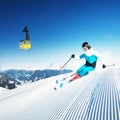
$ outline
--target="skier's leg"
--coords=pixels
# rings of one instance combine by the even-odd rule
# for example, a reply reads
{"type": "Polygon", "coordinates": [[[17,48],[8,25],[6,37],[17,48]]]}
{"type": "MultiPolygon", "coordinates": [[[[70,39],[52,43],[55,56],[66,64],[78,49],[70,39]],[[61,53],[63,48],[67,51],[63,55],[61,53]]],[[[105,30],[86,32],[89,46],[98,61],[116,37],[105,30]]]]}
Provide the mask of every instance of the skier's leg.
{"type": "Polygon", "coordinates": [[[72,79],[69,81],[71,82],[80,78],[81,76],[76,73],[72,79]]]}
{"type": "Polygon", "coordinates": [[[85,65],[84,65],[77,70],[77,73],[73,74],[74,77],[70,80],[70,82],[78,79],[83,76],[87,75],[89,71],[91,71],[95,69],[93,67],[89,67],[85,65]]]}
{"type": "Polygon", "coordinates": [[[94,71],[92,70],[96,69],[90,66],[83,65],[82,67],[77,70],[77,72],[81,77],[86,75],[90,72],[88,71],[94,71]]]}
{"type": "MultiPolygon", "coordinates": [[[[71,77],[70,82],[71,82],[80,78],[81,77],[83,76],[81,74],[85,68],[85,65],[84,65],[78,69],[77,72],[71,75],[72,79],[71,77]]],[[[85,73],[84,72],[84,74],[85,74],[85,73]]]]}

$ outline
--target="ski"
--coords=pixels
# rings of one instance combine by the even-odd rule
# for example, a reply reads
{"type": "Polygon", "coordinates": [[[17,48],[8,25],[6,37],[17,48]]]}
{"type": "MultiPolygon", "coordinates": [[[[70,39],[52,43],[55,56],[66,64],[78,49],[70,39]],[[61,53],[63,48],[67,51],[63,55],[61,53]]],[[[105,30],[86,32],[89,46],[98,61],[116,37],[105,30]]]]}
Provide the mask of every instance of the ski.
{"type": "Polygon", "coordinates": [[[55,81],[54,91],[55,90],[57,90],[62,88],[73,81],[78,79],[81,78],[80,76],[76,74],[73,74],[67,77],[65,77],[55,81]]]}
{"type": "Polygon", "coordinates": [[[60,89],[66,85],[70,82],[70,80],[66,78],[61,78],[63,79],[57,80],[56,79],[54,88],[56,90],[60,89]]]}
{"type": "Polygon", "coordinates": [[[54,89],[57,90],[62,88],[71,82],[71,79],[75,76],[68,76],[70,77],[65,77],[55,81],[55,84],[54,89]]]}

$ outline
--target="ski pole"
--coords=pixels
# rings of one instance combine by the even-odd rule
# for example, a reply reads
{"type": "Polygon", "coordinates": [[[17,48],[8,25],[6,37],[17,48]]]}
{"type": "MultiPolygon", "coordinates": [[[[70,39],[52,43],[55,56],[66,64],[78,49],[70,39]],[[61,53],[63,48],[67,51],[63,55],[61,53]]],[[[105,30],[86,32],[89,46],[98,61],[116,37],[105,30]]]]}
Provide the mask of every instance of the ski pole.
{"type": "Polygon", "coordinates": [[[107,65],[106,67],[115,66],[115,64],[109,64],[111,65],[107,65]]]}
{"type": "Polygon", "coordinates": [[[73,53],[70,58],[68,60],[60,69],[60,72],[64,66],[73,58],[75,58],[75,55],[73,53]]]}

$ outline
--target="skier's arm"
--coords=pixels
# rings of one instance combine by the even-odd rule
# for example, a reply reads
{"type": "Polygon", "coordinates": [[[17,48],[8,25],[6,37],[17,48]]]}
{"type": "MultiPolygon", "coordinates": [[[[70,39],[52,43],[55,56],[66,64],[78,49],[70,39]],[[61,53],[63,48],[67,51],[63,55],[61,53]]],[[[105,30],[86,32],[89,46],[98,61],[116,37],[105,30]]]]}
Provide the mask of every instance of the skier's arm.
{"type": "Polygon", "coordinates": [[[79,59],[86,58],[86,54],[82,54],[82,56],[81,54],[79,58],[81,58],[79,59]]]}
{"type": "Polygon", "coordinates": [[[77,55],[74,56],[75,59],[81,59],[87,57],[85,56],[87,55],[83,54],[79,56],[77,55]]]}
{"type": "Polygon", "coordinates": [[[102,56],[97,52],[95,50],[95,53],[98,58],[98,60],[101,64],[103,69],[106,68],[106,65],[104,64],[102,56]]]}

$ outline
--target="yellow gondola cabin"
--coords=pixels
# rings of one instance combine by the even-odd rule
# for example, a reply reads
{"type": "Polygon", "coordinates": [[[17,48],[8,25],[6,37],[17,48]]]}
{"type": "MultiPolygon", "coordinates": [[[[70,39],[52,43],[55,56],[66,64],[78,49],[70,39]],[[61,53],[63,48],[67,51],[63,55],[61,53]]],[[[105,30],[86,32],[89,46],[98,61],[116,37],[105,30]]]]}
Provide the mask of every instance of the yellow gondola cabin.
{"type": "Polygon", "coordinates": [[[23,50],[26,50],[31,48],[31,44],[28,32],[29,31],[27,27],[28,26],[26,26],[23,31],[24,32],[26,33],[26,39],[25,40],[21,40],[20,43],[19,48],[23,50]]]}
{"type": "Polygon", "coordinates": [[[26,50],[31,48],[31,45],[30,40],[21,40],[20,43],[20,49],[26,50]]]}

